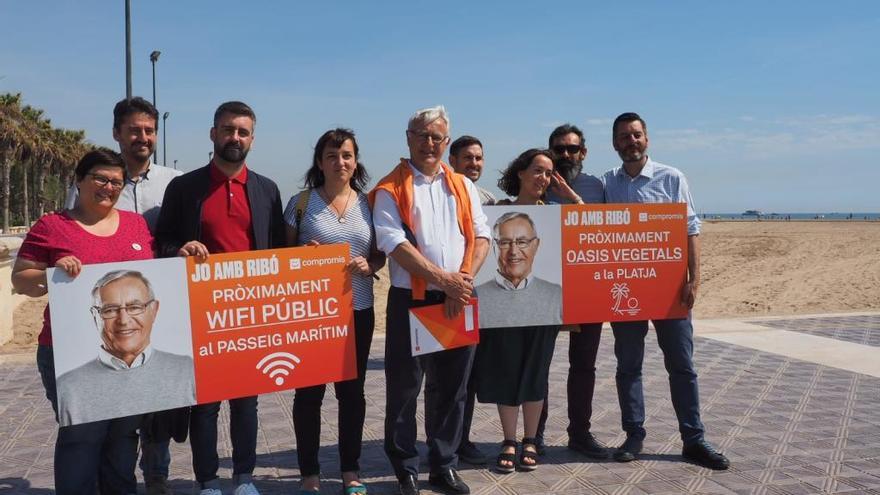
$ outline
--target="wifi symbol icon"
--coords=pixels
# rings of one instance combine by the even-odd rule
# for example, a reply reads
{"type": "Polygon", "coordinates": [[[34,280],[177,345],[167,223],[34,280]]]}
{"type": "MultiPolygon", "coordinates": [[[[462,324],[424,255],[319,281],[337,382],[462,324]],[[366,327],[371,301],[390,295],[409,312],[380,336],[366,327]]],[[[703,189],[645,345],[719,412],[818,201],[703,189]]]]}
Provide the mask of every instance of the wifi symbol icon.
{"type": "Polygon", "coordinates": [[[261,370],[263,374],[269,375],[270,378],[274,379],[275,384],[279,386],[283,385],[285,379],[301,360],[301,359],[291,353],[283,352],[276,352],[263,357],[255,367],[261,370]]]}

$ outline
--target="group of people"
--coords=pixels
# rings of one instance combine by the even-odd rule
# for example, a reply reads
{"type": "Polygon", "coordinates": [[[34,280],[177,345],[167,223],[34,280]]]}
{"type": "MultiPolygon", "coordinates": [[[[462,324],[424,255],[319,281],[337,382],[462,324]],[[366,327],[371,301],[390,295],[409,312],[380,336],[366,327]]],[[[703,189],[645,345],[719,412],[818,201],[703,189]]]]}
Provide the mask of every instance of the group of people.
{"type": "MultiPolygon", "coordinates": [[[[190,255],[203,261],[209,254],[308,245],[344,243],[349,244],[358,377],[334,385],[339,406],[338,431],[341,475],[345,494],[368,493],[358,474],[365,414],[364,379],[374,328],[373,281],[388,259],[391,282],[386,313],[385,365],[386,391],[384,448],[403,495],[419,494],[416,406],[423,384],[430,485],[446,493],[470,493],[457,471],[458,459],[477,464],[488,462],[469,436],[475,400],[497,404],[504,437],[493,467],[498,471],[535,470],[543,453],[550,363],[560,325],[481,329],[481,344],[413,357],[410,348],[409,309],[441,303],[448,318],[457,316],[481,290],[489,296],[493,286],[474,288],[474,278],[491,248],[513,268],[492,282],[506,289],[502,297],[530,297],[541,289],[541,280],[516,267],[538,249],[534,223],[526,216],[509,213],[489,228],[483,205],[624,202],[683,202],[688,204],[688,280],[681,292],[682,304],[692,308],[699,283],[699,223],[684,176],[678,170],[649,159],[646,123],[635,113],[622,114],[613,123],[613,144],[624,163],[599,179],[582,171],[587,149],[582,131],[569,123],[553,130],[546,149],[529,149],[512,161],[497,184],[511,198],[499,201],[475,184],[483,173],[483,143],[467,135],[451,142],[448,166],[442,159],[450,142],[450,118],[442,105],[415,112],[405,128],[409,153],[368,192],[369,175],[360,160],[356,135],[348,129],[330,129],[318,139],[303,190],[291,198],[284,209],[276,183],[251,169],[246,160],[254,139],[256,115],[246,103],[231,101],[218,106],[209,135],[215,148],[210,164],[185,174],[151,163],[159,114],[147,100],[137,97],[120,101],[114,108],[113,135],[122,153],[101,149],[90,152],[78,162],[65,210],[46,215],[34,224],[20,250],[12,273],[15,291],[35,297],[47,293],[47,269],[55,266],[75,278],[87,264],[190,255]],[[516,441],[519,410],[525,427],[521,445],[516,441]]],[[[148,494],[168,493],[169,435],[156,435],[152,424],[160,415],[140,415],[59,427],[55,450],[55,485],[58,493],[135,493],[138,452],[148,494]]],[[[631,461],[639,457],[646,432],[641,372],[648,321],[612,323],[617,361],[616,379],[626,441],[611,453],[589,432],[601,321],[570,328],[568,390],[568,447],[589,457],[631,461]]],[[[94,310],[104,344],[94,365],[121,370],[142,368],[163,354],[136,334],[152,322],[157,306],[148,283],[124,273],[100,286],[126,283],[116,296],[96,289],[94,310]]],[[[726,469],[729,461],[703,440],[690,319],[653,321],[669,375],[672,400],[680,426],[684,457],[712,469],[726,469]]],[[[301,494],[319,493],[321,408],[325,385],[296,389],[293,411],[301,494]]],[[[193,470],[203,495],[221,494],[217,447],[219,402],[189,407],[185,427],[191,445],[193,470]]],[[[258,425],[258,397],[229,399],[234,494],[253,495],[258,425]]],[[[58,418],[52,334],[47,306],[37,353],[37,364],[47,396],[58,418]]]]}

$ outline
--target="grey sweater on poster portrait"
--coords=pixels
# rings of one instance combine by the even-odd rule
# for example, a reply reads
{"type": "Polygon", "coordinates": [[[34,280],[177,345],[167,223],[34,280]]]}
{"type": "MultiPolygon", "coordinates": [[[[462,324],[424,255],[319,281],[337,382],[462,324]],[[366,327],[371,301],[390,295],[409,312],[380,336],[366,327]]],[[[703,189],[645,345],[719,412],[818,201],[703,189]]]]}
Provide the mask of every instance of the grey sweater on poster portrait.
{"type": "Polygon", "coordinates": [[[476,287],[480,328],[533,326],[561,324],[562,320],[562,293],[561,286],[536,277],[534,277],[526,288],[521,290],[508,290],[500,286],[493,279],[476,287]]]}
{"type": "Polygon", "coordinates": [[[115,370],[104,365],[97,358],[60,376],[57,381],[57,391],[59,403],[59,419],[62,426],[89,422],[181,407],[195,404],[194,365],[191,357],[154,350],[149,360],[141,366],[129,369],[115,370]]]}

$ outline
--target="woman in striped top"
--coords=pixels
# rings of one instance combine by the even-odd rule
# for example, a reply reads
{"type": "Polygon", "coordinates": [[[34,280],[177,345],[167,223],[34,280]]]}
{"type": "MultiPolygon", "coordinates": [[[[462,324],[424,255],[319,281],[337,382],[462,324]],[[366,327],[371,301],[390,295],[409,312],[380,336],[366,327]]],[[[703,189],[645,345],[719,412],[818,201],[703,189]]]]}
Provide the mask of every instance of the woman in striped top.
{"type": "MultiPolygon", "coordinates": [[[[343,486],[346,494],[366,494],[366,487],[360,483],[358,474],[366,403],[364,395],[364,384],[367,360],[374,330],[373,281],[376,272],[384,266],[385,256],[376,249],[371,214],[367,198],[363,191],[369,178],[364,166],[359,162],[358,146],[352,130],[338,128],[326,132],[320,137],[315,147],[313,162],[305,177],[305,189],[290,199],[284,214],[287,225],[287,245],[292,246],[349,243],[351,260],[348,266],[352,282],[358,376],[354,379],[335,383],[335,392],[339,405],[339,447],[343,486]]],[[[300,494],[319,493],[320,475],[318,452],[320,442],[321,408],[325,385],[296,389],[293,410],[298,460],[302,478],[300,494]]]]}

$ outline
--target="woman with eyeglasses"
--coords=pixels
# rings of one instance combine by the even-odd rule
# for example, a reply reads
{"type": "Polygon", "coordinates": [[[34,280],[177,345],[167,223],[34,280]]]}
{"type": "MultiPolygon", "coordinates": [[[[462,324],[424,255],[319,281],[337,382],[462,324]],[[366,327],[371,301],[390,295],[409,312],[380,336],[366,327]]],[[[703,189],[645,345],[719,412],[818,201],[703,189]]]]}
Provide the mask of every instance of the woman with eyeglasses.
{"type": "MultiPolygon", "coordinates": [[[[120,155],[112,150],[100,149],[87,153],[75,167],[75,181],[80,195],[73,208],[43,216],[31,228],[19,250],[13,269],[12,284],[17,293],[39,298],[47,293],[47,268],[53,267],[63,270],[72,277],[79,275],[85,265],[100,263],[153,259],[152,237],[142,216],[133,212],[119,211],[114,208],[124,184],[125,165],[120,155]]],[[[137,456],[138,434],[142,416],[134,416],[61,427],[57,435],[54,459],[55,490],[59,493],[136,493],[135,467],[137,456]]],[[[58,408],[49,309],[47,304],[37,352],[37,366],[48,398],[58,420],[58,408]]],[[[65,328],[55,328],[55,332],[63,332],[65,328]]]]}
{"type": "MultiPolygon", "coordinates": [[[[515,470],[532,471],[538,466],[538,443],[536,437],[539,419],[548,390],[547,380],[555,343],[560,327],[555,321],[546,325],[497,328],[481,328],[481,339],[477,349],[475,377],[478,377],[477,396],[480,402],[497,404],[504,437],[494,468],[501,473],[509,473],[515,470]],[[521,408],[523,419],[523,431],[522,448],[517,456],[517,423],[521,408]]],[[[493,234],[496,238],[494,242],[499,258],[499,276],[490,288],[494,291],[503,290],[516,297],[516,291],[528,291],[534,297],[560,288],[529,274],[539,243],[533,220],[525,212],[507,212],[496,221],[493,234]],[[502,261],[510,265],[502,267],[502,261]]],[[[512,198],[499,201],[498,205],[544,205],[546,191],[551,184],[556,184],[560,195],[577,203],[579,199],[554,169],[553,157],[549,150],[529,149],[517,157],[502,174],[498,182],[498,187],[512,198]]],[[[550,304],[549,299],[539,297],[535,304],[550,304]]],[[[561,306],[554,311],[561,312],[561,306]]]]}
{"type": "MultiPolygon", "coordinates": [[[[347,495],[366,494],[368,489],[359,480],[359,463],[366,406],[364,387],[367,362],[374,329],[373,284],[375,273],[385,265],[385,257],[376,247],[371,211],[364,190],[369,178],[363,164],[359,162],[359,151],[354,132],[348,129],[338,128],[324,132],[315,146],[312,164],[305,176],[306,189],[291,198],[285,210],[288,246],[312,246],[343,243],[349,244],[351,258],[347,269],[351,276],[353,297],[357,377],[333,384],[338,405],[338,443],[343,493],[347,495]]],[[[296,390],[293,406],[293,414],[298,462],[302,478],[299,495],[320,494],[320,472],[319,455],[322,403],[326,387],[320,385],[296,390]]]]}

